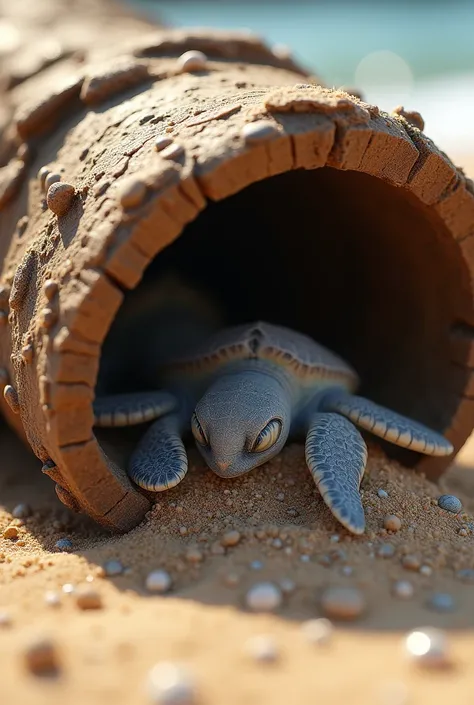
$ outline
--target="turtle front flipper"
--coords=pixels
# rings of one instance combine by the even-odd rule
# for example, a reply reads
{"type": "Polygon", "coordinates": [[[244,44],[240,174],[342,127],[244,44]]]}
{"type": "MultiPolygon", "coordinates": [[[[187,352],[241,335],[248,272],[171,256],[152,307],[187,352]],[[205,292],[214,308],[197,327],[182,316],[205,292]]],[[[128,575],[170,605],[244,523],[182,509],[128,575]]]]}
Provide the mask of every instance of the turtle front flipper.
{"type": "Polygon", "coordinates": [[[149,491],[158,492],[170,489],[180,483],[188,471],[188,464],[186,451],[180,436],[180,420],[178,414],[170,414],[154,422],[139,442],[130,459],[128,470],[129,477],[139,486],[149,491]]]}
{"type": "Polygon", "coordinates": [[[173,395],[163,391],[151,391],[120,394],[98,397],[93,404],[95,426],[105,428],[123,427],[141,424],[161,417],[177,409],[177,400],[173,395]]]}
{"type": "Polygon", "coordinates": [[[362,397],[354,396],[342,391],[329,393],[322,401],[320,407],[322,411],[336,412],[346,417],[358,426],[396,445],[424,454],[434,456],[447,456],[453,452],[453,446],[447,439],[422,424],[397,413],[362,397]]]}
{"type": "Polygon", "coordinates": [[[350,421],[335,413],[316,413],[311,417],[305,445],[306,461],[323,499],[335,517],[350,531],[356,534],[363,534],[365,527],[365,518],[359,490],[360,484],[365,470],[367,458],[367,449],[361,434],[350,421]]]}

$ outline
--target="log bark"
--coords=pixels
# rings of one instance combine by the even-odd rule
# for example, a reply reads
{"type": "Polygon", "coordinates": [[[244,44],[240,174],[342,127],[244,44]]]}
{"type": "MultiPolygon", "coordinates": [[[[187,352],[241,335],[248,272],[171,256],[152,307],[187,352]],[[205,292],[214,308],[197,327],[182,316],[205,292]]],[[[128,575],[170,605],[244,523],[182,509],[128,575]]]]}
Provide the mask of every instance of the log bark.
{"type": "MultiPolygon", "coordinates": [[[[474,267],[474,187],[401,108],[389,115],[343,91],[327,89],[288,56],[274,51],[256,37],[243,33],[164,29],[115,11],[115,5],[89,2],[87,16],[73,2],[49,28],[48,36],[58,36],[57,53],[30,61],[29,69],[18,72],[14,56],[2,61],[4,99],[0,181],[0,364],[3,386],[9,389],[1,408],[8,421],[24,436],[56,484],[60,499],[112,529],[127,530],[142,520],[150,501],[130,483],[123,468],[106,456],[93,431],[92,403],[103,344],[124,300],[172,243],[182,242],[181,262],[199,271],[228,305],[230,318],[266,317],[301,329],[345,355],[360,371],[365,393],[444,432],[459,450],[474,426],[474,316],[472,279],[474,267]],[[246,311],[236,303],[235,288],[246,287],[246,311]],[[204,52],[191,62],[184,52],[204,52]],[[256,248],[264,260],[248,258],[256,248]]],[[[446,462],[405,455],[404,460],[435,478],[446,468],[446,462]]]]}

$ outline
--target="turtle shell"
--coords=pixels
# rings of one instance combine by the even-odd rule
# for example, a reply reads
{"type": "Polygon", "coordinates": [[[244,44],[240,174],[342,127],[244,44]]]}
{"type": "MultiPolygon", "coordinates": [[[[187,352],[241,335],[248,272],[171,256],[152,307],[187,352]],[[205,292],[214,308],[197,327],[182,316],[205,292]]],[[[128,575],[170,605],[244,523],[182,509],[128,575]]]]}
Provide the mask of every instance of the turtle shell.
{"type": "Polygon", "coordinates": [[[198,348],[189,356],[176,361],[170,367],[169,371],[200,378],[213,376],[222,368],[234,362],[248,360],[265,360],[286,369],[306,387],[326,383],[341,384],[352,391],[358,386],[358,378],[356,372],[341,358],[309,337],[285,327],[262,322],[257,322],[223,329],[208,339],[204,345],[198,348]]]}

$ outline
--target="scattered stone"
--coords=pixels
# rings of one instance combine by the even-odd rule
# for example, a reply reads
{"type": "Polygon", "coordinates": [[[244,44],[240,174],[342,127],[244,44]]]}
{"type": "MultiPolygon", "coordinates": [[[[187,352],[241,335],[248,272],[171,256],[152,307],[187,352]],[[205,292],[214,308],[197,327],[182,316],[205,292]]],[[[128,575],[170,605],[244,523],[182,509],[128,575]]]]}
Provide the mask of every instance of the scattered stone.
{"type": "Polygon", "coordinates": [[[69,583],[67,583],[62,586],[62,591],[66,594],[72,594],[75,592],[75,588],[73,584],[69,583]]]}
{"type": "Polygon", "coordinates": [[[204,559],[204,555],[200,549],[196,545],[188,549],[186,553],[186,559],[189,563],[196,564],[201,563],[204,559]]]}
{"type": "Polygon", "coordinates": [[[448,645],[446,635],[443,631],[434,628],[428,627],[415,630],[409,633],[405,640],[405,646],[408,656],[417,664],[424,667],[430,667],[439,668],[448,666],[450,662],[448,645]]]}
{"type": "Polygon", "coordinates": [[[334,627],[330,620],[325,618],[321,618],[317,619],[313,619],[305,622],[301,625],[301,629],[304,636],[310,643],[318,645],[327,645],[332,637],[334,631],[334,627]]]}
{"type": "Polygon", "coordinates": [[[455,610],[456,604],[453,596],[448,593],[444,593],[438,592],[432,594],[427,601],[427,606],[432,609],[439,612],[451,612],[455,610]]]}
{"type": "Polygon", "coordinates": [[[177,143],[173,143],[161,151],[161,155],[164,159],[176,161],[182,158],[185,151],[183,146],[177,143]]]}
{"type": "Polygon", "coordinates": [[[191,50],[182,54],[177,60],[179,72],[187,73],[201,71],[205,70],[207,66],[208,58],[202,51],[191,50]]]}
{"type": "Polygon", "coordinates": [[[238,585],[240,581],[240,576],[236,573],[232,573],[232,572],[224,575],[222,579],[223,579],[224,584],[228,587],[234,588],[238,585]]]}
{"type": "Polygon", "coordinates": [[[32,515],[32,509],[28,504],[24,503],[20,503],[13,508],[12,515],[13,517],[19,519],[24,519],[32,515]]]}
{"type": "Polygon", "coordinates": [[[346,565],[341,567],[341,574],[347,577],[348,577],[352,576],[354,572],[354,568],[352,566],[346,565]]]}
{"type": "Polygon", "coordinates": [[[306,563],[310,562],[310,556],[307,554],[301,554],[300,557],[300,561],[306,563]]]}
{"type": "Polygon", "coordinates": [[[221,542],[222,546],[229,547],[235,546],[239,543],[241,539],[241,535],[239,531],[235,530],[231,530],[222,535],[221,542]]]}
{"type": "Polygon", "coordinates": [[[46,591],[46,592],[44,596],[44,600],[46,605],[52,607],[56,607],[60,605],[61,604],[61,600],[60,595],[58,592],[54,591],[46,591]]]}
{"type": "Polygon", "coordinates": [[[263,562],[259,560],[253,560],[249,565],[249,567],[253,570],[261,570],[263,567],[263,562]]]}
{"type": "Polygon", "coordinates": [[[271,140],[280,135],[278,128],[274,123],[267,120],[259,120],[245,125],[242,129],[241,132],[242,137],[246,143],[252,145],[271,140]]]}
{"type": "Polygon", "coordinates": [[[364,597],[360,591],[356,588],[350,587],[330,587],[324,591],[321,597],[321,608],[326,616],[334,619],[349,620],[355,619],[361,615],[366,609],[366,602],[364,597]]]}
{"type": "Polygon", "coordinates": [[[195,705],[198,699],[194,680],[188,670],[179,664],[168,662],[161,662],[154,666],[151,670],[148,677],[148,692],[151,702],[157,705],[195,705]]]}
{"type": "Polygon", "coordinates": [[[56,182],[49,186],[46,198],[47,204],[50,210],[58,216],[62,216],[66,214],[70,208],[76,194],[75,187],[67,183],[56,182]]]}
{"type": "Polygon", "coordinates": [[[377,492],[378,497],[384,499],[388,498],[389,495],[388,494],[384,489],[378,489],[377,492]]]}
{"type": "Polygon", "coordinates": [[[11,617],[9,613],[5,611],[1,611],[0,614],[0,628],[5,628],[11,626],[12,622],[11,617]]]}
{"type": "Polygon", "coordinates": [[[3,538],[7,539],[14,540],[18,538],[19,534],[18,528],[15,526],[9,526],[4,530],[3,534],[3,538]]]}
{"type": "Polygon", "coordinates": [[[50,172],[49,168],[45,166],[44,166],[40,168],[38,172],[37,177],[40,183],[41,188],[44,192],[45,188],[45,180],[49,174],[50,172]]]}
{"type": "Polygon", "coordinates": [[[102,597],[99,592],[91,588],[87,587],[77,592],[76,599],[76,603],[78,607],[82,610],[100,609],[103,605],[102,597]]]}
{"type": "Polygon", "coordinates": [[[398,516],[394,515],[387,515],[384,519],[384,528],[389,531],[398,532],[401,528],[402,524],[402,520],[398,516]]]}
{"type": "Polygon", "coordinates": [[[277,646],[275,641],[271,636],[265,635],[258,635],[248,639],[245,645],[245,649],[249,655],[258,662],[267,663],[275,662],[278,658],[279,655],[277,646]]]}
{"type": "Polygon", "coordinates": [[[73,544],[71,540],[67,538],[62,538],[57,541],[55,545],[55,548],[60,551],[65,551],[65,552],[69,551],[73,548],[73,544]]]}
{"type": "Polygon", "coordinates": [[[47,192],[52,185],[61,181],[61,175],[58,173],[53,172],[51,173],[47,173],[49,174],[45,177],[44,184],[44,190],[47,192]]]}
{"type": "Polygon", "coordinates": [[[468,536],[469,532],[465,527],[461,527],[458,531],[458,535],[464,537],[468,536]]]}
{"type": "Polygon", "coordinates": [[[468,569],[461,569],[456,572],[456,577],[461,580],[465,582],[472,583],[474,583],[474,569],[466,568],[468,569]]]}
{"type": "Polygon", "coordinates": [[[164,593],[170,590],[172,583],[171,577],[167,571],[163,570],[154,570],[147,575],[146,582],[146,588],[151,592],[164,593]]]}
{"type": "Polygon", "coordinates": [[[48,301],[52,301],[58,292],[59,288],[57,282],[51,279],[49,279],[44,282],[43,289],[44,293],[48,301]]]}
{"type": "Polygon", "coordinates": [[[282,593],[279,587],[269,582],[263,582],[255,584],[247,593],[245,600],[247,607],[254,611],[265,612],[270,612],[280,607],[282,603],[282,593]]]}
{"type": "Polygon", "coordinates": [[[421,563],[420,559],[416,556],[411,554],[406,554],[408,555],[403,556],[401,563],[404,568],[410,570],[417,571],[421,568],[421,563]]]}
{"type": "Polygon", "coordinates": [[[173,139],[172,138],[167,136],[161,135],[156,138],[154,143],[156,152],[160,152],[171,145],[173,143],[173,139]]]}
{"type": "Polygon", "coordinates": [[[412,583],[406,580],[399,580],[394,582],[392,589],[393,595],[398,598],[405,599],[411,599],[414,594],[414,587],[412,583]]]}
{"type": "Polygon", "coordinates": [[[121,181],[119,188],[118,197],[121,205],[124,210],[130,209],[139,206],[145,198],[147,190],[146,184],[138,176],[131,176],[121,181]]]}
{"type": "Polygon", "coordinates": [[[438,506],[444,510],[452,513],[457,514],[462,510],[462,504],[460,500],[456,496],[450,495],[443,495],[438,498],[438,506]]]}
{"type": "Polygon", "coordinates": [[[288,595],[292,593],[296,590],[296,584],[292,579],[288,578],[284,578],[279,581],[279,586],[283,594],[288,595]]]}
{"type": "Polygon", "coordinates": [[[119,560],[115,559],[110,559],[103,564],[103,568],[105,576],[110,577],[118,576],[124,572],[124,568],[123,564],[119,560]]]}
{"type": "Polygon", "coordinates": [[[57,650],[54,644],[50,639],[42,638],[37,638],[30,642],[25,649],[24,656],[27,667],[31,673],[38,675],[53,674],[59,670],[59,660],[57,650]]]}
{"type": "Polygon", "coordinates": [[[380,545],[377,551],[377,555],[380,557],[385,558],[389,558],[394,556],[395,554],[395,548],[393,544],[387,543],[383,543],[385,544],[380,545]]]}
{"type": "Polygon", "coordinates": [[[431,566],[427,565],[422,565],[419,570],[420,574],[427,576],[431,576],[433,572],[433,570],[431,566]]]}

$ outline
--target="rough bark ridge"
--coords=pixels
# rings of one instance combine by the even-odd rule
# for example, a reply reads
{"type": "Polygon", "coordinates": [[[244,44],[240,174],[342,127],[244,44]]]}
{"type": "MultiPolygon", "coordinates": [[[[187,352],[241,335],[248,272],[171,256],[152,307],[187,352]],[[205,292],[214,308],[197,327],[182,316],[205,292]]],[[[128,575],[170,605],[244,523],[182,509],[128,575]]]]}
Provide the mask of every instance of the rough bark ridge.
{"type": "MultiPolygon", "coordinates": [[[[2,409],[7,418],[27,440],[56,484],[60,499],[113,529],[127,530],[141,520],[150,503],[130,483],[125,474],[104,455],[92,432],[92,404],[101,346],[127,291],[136,287],[150,261],[212,202],[224,199],[254,183],[293,170],[311,170],[326,166],[368,174],[403,190],[448,231],[456,253],[459,277],[449,284],[459,293],[449,332],[456,411],[445,431],[458,450],[472,430],[474,418],[474,366],[472,277],[474,266],[474,185],[421,132],[414,117],[398,109],[390,116],[346,93],[321,87],[287,56],[266,47],[259,39],[246,34],[160,29],[116,11],[115,5],[87,3],[87,13],[78,14],[75,3],[44,4],[43,26],[57,15],[60,19],[47,34],[58,42],[54,51],[34,42],[31,57],[23,69],[16,61],[25,45],[20,37],[10,56],[2,59],[3,92],[0,185],[0,380],[6,391],[2,409]],[[192,49],[206,55],[181,56],[192,49]]],[[[423,469],[435,476],[445,467],[440,462],[424,461],[423,469]]]]}

